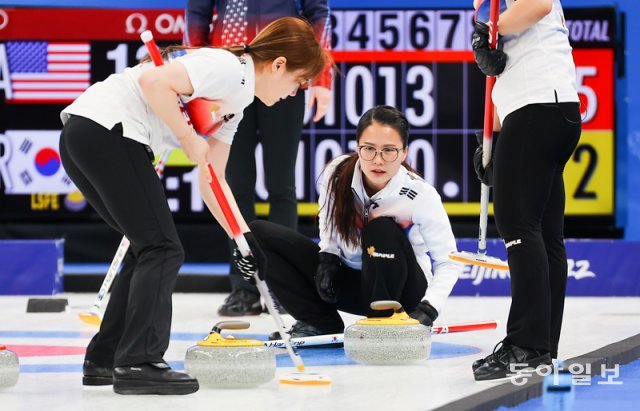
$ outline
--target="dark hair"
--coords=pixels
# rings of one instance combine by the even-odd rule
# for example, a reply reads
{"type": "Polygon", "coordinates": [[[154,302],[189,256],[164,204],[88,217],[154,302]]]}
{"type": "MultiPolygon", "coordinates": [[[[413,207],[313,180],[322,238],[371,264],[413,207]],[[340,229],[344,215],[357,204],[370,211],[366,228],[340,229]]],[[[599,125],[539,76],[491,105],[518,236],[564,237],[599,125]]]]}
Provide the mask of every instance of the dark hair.
{"type": "MultiPolygon", "coordinates": [[[[275,20],[262,29],[248,45],[238,45],[230,47],[225,47],[225,49],[238,56],[246,53],[250,55],[256,65],[270,62],[281,56],[287,59],[287,70],[292,72],[302,70],[302,79],[315,79],[323,70],[325,66],[332,63],[331,55],[317,42],[313,27],[305,20],[295,17],[284,17],[275,20]]],[[[160,54],[164,57],[175,50],[195,49],[197,47],[177,46],[170,46],[162,49],[160,54]]],[[[143,62],[150,61],[149,55],[140,60],[143,62]]]]}
{"type": "MultiPolygon", "coordinates": [[[[355,246],[360,245],[360,238],[356,228],[357,217],[361,217],[361,211],[356,209],[354,196],[350,186],[358,157],[358,153],[353,153],[337,165],[329,179],[327,187],[328,193],[326,197],[328,203],[330,198],[334,199],[331,203],[320,205],[322,207],[329,205],[328,218],[331,230],[335,230],[338,234],[348,244],[355,246]]],[[[364,131],[374,123],[390,126],[400,135],[405,149],[408,145],[409,135],[409,124],[405,116],[395,107],[380,105],[370,109],[360,118],[356,130],[356,141],[358,143],[364,131]]],[[[402,165],[411,172],[418,173],[407,163],[403,161],[402,165]]]]}

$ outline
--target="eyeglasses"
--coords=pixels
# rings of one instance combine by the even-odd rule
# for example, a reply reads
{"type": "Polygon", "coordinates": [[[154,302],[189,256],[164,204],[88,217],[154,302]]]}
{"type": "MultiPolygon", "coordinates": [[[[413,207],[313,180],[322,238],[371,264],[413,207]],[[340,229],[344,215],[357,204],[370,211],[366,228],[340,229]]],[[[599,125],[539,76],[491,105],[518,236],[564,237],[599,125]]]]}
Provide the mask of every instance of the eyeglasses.
{"type": "Polygon", "coordinates": [[[383,161],[388,162],[393,162],[397,160],[400,151],[404,150],[404,147],[402,148],[386,147],[379,150],[374,147],[366,145],[358,146],[358,151],[361,159],[367,161],[373,161],[379,152],[383,161]]]}

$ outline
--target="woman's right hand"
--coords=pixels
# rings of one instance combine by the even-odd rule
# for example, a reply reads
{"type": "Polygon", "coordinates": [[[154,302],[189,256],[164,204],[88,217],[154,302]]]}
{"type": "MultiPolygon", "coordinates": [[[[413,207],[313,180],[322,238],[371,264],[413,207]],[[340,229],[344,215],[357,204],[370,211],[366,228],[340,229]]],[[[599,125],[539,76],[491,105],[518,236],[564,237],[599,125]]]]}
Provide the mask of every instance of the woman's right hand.
{"type": "Polygon", "coordinates": [[[325,252],[319,252],[319,263],[314,278],[317,291],[322,300],[328,303],[333,304],[337,303],[338,297],[338,291],[335,282],[335,278],[339,270],[341,263],[340,257],[334,254],[325,252]]]}

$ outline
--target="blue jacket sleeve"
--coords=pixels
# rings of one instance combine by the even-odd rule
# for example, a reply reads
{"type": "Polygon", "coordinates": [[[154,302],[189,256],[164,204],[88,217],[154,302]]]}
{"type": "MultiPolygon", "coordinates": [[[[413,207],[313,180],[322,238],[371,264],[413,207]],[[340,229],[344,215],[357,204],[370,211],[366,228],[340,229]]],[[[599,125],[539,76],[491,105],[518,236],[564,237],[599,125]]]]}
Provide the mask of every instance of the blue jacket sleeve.
{"type": "Polygon", "coordinates": [[[327,0],[300,0],[301,14],[311,23],[315,26],[319,24],[325,25],[327,22],[329,14],[329,6],[327,0]]]}
{"type": "Polygon", "coordinates": [[[217,0],[188,0],[185,15],[185,25],[183,42],[185,46],[196,47],[209,45],[210,29],[209,30],[217,0]]]}

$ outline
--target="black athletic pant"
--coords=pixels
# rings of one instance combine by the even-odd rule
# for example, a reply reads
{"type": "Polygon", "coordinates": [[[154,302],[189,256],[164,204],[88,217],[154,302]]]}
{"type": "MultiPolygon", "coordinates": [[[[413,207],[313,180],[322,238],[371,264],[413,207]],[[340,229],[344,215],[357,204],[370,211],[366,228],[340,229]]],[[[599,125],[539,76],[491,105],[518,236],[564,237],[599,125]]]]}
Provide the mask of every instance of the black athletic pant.
{"type": "Polygon", "coordinates": [[[60,138],[60,153],[65,170],[98,214],[113,228],[128,238],[131,244],[120,273],[115,279],[110,299],[99,332],[91,339],[85,358],[105,366],[120,366],[161,361],[168,346],[172,312],[172,295],[179,268],[184,259],[184,254],[161,183],[153,168],[152,155],[146,146],[123,136],[120,123],[110,131],[87,118],[72,116],[65,125],[60,138]]]}
{"type": "MultiPolygon", "coordinates": [[[[255,220],[255,200],[256,172],[255,151],[258,141],[262,143],[265,180],[270,208],[268,220],[296,230],[298,221],[295,179],[295,170],[298,147],[301,136],[305,106],[304,91],[300,90],[295,96],[289,97],[268,108],[257,98],[245,109],[243,118],[234,137],[226,170],[226,179],[233,193],[241,213],[247,223],[255,220]]],[[[244,288],[258,294],[257,288],[243,280],[241,274],[232,268],[230,278],[232,289],[244,288]]]]}
{"type": "Polygon", "coordinates": [[[314,278],[318,264],[319,246],[306,236],[287,228],[267,221],[257,220],[251,223],[251,229],[266,255],[265,280],[271,291],[287,311],[296,319],[312,325],[327,333],[339,333],[344,331],[344,324],[337,310],[363,315],[375,314],[368,308],[371,302],[379,300],[392,300],[399,301],[407,311],[412,311],[426,294],[427,282],[423,272],[418,264],[412,247],[402,229],[391,218],[379,218],[370,222],[364,229],[361,236],[363,252],[362,271],[352,269],[343,264],[336,276],[335,286],[338,293],[338,304],[330,304],[323,301],[316,290],[314,278]],[[366,250],[374,247],[377,254],[369,255],[366,250]],[[392,259],[381,257],[381,254],[392,255],[392,259]]]}
{"type": "Polygon", "coordinates": [[[564,167],[576,146],[581,132],[581,121],[578,103],[557,103],[528,105],[508,115],[504,120],[496,148],[494,163],[494,207],[496,224],[507,248],[511,280],[512,301],[507,326],[507,339],[515,345],[548,352],[556,359],[562,320],[567,279],[567,263],[563,235],[565,196],[563,177],[564,167]]]}

